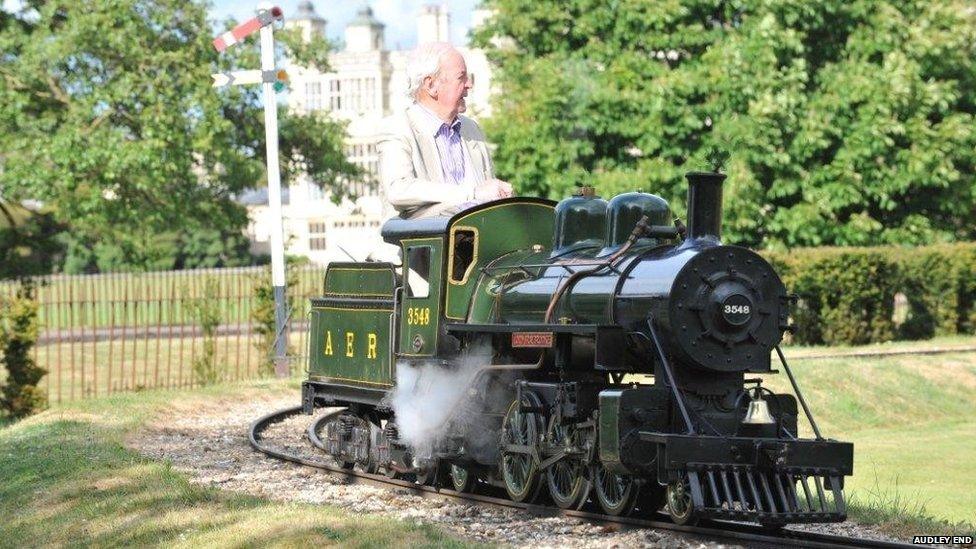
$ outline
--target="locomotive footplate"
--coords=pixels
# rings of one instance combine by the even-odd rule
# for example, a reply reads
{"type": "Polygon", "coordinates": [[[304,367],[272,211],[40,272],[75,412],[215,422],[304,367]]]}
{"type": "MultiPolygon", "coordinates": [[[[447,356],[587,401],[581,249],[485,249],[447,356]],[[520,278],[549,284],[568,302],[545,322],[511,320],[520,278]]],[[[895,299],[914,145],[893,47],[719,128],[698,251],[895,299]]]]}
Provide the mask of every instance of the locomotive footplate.
{"type": "Polygon", "coordinates": [[[302,382],[302,397],[303,413],[312,415],[316,406],[348,406],[352,404],[364,404],[377,406],[387,394],[388,390],[386,387],[364,387],[331,381],[316,381],[310,380],[302,382]]]}
{"type": "Polygon", "coordinates": [[[852,474],[853,444],[834,441],[759,439],[753,438],[692,436],[650,432],[640,433],[641,440],[659,444],[659,478],[674,481],[685,481],[696,516],[719,519],[751,521],[769,525],[810,522],[838,522],[846,519],[846,504],[843,492],[844,477],[852,474]]]}

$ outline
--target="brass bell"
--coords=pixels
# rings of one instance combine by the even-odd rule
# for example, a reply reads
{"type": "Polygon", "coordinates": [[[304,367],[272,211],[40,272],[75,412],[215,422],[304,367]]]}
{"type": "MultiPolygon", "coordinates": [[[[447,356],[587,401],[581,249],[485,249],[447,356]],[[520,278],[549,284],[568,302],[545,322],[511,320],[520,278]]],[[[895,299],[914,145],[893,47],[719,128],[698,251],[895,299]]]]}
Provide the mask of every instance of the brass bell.
{"type": "Polygon", "coordinates": [[[771,416],[767,402],[763,399],[761,390],[758,387],[750,403],[745,417],[743,421],[744,424],[764,425],[775,424],[775,419],[771,416]]]}

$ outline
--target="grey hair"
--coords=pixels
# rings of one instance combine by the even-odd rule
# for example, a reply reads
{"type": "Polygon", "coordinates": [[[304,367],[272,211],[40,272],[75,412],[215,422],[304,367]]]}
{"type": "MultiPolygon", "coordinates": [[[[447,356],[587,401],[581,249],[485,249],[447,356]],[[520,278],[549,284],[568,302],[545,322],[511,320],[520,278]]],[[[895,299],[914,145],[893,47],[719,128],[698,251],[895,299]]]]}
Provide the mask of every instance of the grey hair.
{"type": "Polygon", "coordinates": [[[428,77],[437,78],[440,73],[440,63],[444,55],[455,48],[449,43],[445,42],[428,42],[420,45],[409,54],[406,67],[407,85],[407,96],[416,102],[423,80],[428,77]]]}

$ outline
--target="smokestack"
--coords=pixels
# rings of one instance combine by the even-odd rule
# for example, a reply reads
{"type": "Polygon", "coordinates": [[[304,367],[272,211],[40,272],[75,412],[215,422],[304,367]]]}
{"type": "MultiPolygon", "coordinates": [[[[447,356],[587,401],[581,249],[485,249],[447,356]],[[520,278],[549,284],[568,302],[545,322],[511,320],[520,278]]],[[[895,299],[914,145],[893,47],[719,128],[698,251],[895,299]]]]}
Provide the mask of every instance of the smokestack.
{"type": "Polygon", "coordinates": [[[721,239],[722,195],[722,184],[727,175],[715,172],[690,172],[685,175],[688,181],[688,238],[693,239],[705,237],[711,237],[717,240],[721,239]]]}

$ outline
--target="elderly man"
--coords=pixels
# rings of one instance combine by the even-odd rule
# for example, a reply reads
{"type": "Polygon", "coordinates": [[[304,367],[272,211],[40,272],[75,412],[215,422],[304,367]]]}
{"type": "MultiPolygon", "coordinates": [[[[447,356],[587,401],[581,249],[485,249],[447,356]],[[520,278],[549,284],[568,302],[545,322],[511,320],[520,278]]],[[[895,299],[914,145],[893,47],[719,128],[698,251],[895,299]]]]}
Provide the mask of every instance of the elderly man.
{"type": "Polygon", "coordinates": [[[379,177],[387,201],[404,218],[450,215],[477,203],[512,196],[511,185],[493,177],[492,165],[485,137],[479,126],[472,119],[459,115],[466,110],[465,98],[471,86],[465,62],[461,54],[448,43],[430,43],[419,46],[409,57],[407,69],[409,95],[414,102],[404,111],[384,120],[385,133],[379,140],[379,177]]]}

